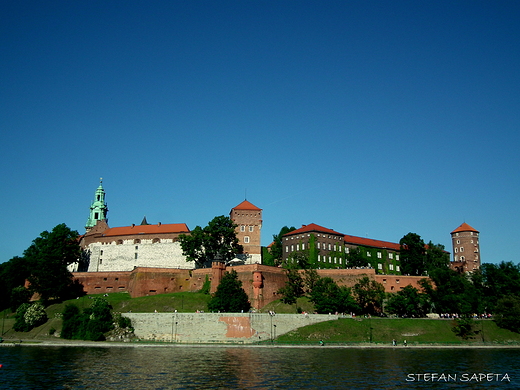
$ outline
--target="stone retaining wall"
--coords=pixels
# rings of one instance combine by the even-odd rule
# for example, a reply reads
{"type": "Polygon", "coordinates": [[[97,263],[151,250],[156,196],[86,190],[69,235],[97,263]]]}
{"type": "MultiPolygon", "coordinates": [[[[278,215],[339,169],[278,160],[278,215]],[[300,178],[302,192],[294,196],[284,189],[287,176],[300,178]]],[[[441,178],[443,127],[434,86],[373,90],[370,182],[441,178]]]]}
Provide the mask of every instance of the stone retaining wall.
{"type": "Polygon", "coordinates": [[[306,325],[337,319],[336,315],[300,314],[277,314],[272,316],[267,313],[123,313],[122,315],[131,319],[135,335],[141,339],[181,343],[252,343],[271,339],[306,325]]]}

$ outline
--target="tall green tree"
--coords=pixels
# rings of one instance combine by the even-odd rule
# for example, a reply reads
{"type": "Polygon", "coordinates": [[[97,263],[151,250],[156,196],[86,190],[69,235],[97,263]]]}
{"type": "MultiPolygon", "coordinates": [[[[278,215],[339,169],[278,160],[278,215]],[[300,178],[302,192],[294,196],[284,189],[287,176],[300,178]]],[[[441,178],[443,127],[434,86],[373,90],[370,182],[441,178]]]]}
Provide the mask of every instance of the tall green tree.
{"type": "Polygon", "coordinates": [[[334,282],[332,278],[327,277],[317,280],[310,295],[310,300],[314,303],[316,311],[321,314],[334,313],[343,313],[356,312],[359,308],[351,294],[351,290],[344,286],[339,286],[334,282]]]}
{"type": "Polygon", "coordinates": [[[282,295],[282,301],[287,304],[295,304],[298,298],[304,295],[304,283],[303,279],[297,269],[286,269],[286,275],[288,279],[283,287],[278,290],[278,293],[282,295]]]}
{"type": "MultiPolygon", "coordinates": [[[[486,299],[486,307],[488,311],[493,311],[499,300],[506,296],[516,296],[520,297],[520,264],[515,264],[511,262],[502,262],[498,264],[485,263],[481,265],[480,271],[482,279],[483,289],[482,294],[486,299]]],[[[478,273],[474,276],[478,278],[478,273]]]]}
{"type": "Polygon", "coordinates": [[[408,285],[396,293],[389,294],[389,298],[385,310],[393,314],[403,317],[424,317],[428,310],[428,298],[426,294],[422,293],[415,287],[408,285]]]}
{"type": "Polygon", "coordinates": [[[506,295],[498,300],[495,308],[494,315],[494,320],[499,327],[504,328],[510,330],[514,332],[520,333],[520,297],[513,295],[506,295]]]}
{"type": "Polygon", "coordinates": [[[422,238],[418,234],[409,232],[400,241],[400,251],[401,273],[416,276],[426,275],[427,270],[426,261],[425,244],[422,238]]]}
{"type": "Polygon", "coordinates": [[[460,274],[450,269],[439,268],[432,271],[428,279],[424,279],[419,282],[421,286],[429,298],[434,311],[438,313],[444,313],[466,315],[470,315],[483,312],[483,298],[480,294],[468,275],[464,274],[460,274]]]}
{"type": "Polygon", "coordinates": [[[78,261],[81,252],[78,240],[78,235],[77,231],[73,231],[64,224],[60,224],[53,228],[51,232],[45,231],[41,233],[39,237],[34,240],[30,247],[25,250],[24,255],[31,272],[28,278],[31,290],[38,293],[44,302],[50,299],[65,299],[70,298],[76,293],[75,286],[73,282],[73,275],[66,267],[78,261]]]}
{"type": "Polygon", "coordinates": [[[385,296],[385,290],[382,284],[365,276],[356,283],[353,288],[353,292],[356,299],[357,303],[360,308],[362,313],[367,314],[378,314],[382,312],[382,307],[385,296]]]}
{"type": "Polygon", "coordinates": [[[425,256],[425,267],[428,274],[432,272],[435,269],[439,268],[444,269],[448,268],[450,260],[449,257],[449,253],[446,252],[444,245],[440,244],[434,244],[430,240],[426,247],[425,256]]]}
{"type": "Polygon", "coordinates": [[[212,312],[247,312],[251,306],[246,293],[242,287],[242,283],[238,278],[237,272],[232,268],[231,272],[226,272],[223,277],[214,295],[208,303],[208,309],[212,312]]]}
{"type": "Polygon", "coordinates": [[[273,259],[273,265],[277,266],[282,263],[283,251],[283,245],[282,241],[283,239],[283,235],[295,230],[297,228],[285,226],[281,228],[279,233],[273,236],[273,242],[271,246],[270,252],[273,259]]]}
{"type": "Polygon", "coordinates": [[[188,262],[194,261],[197,268],[202,268],[210,265],[212,261],[218,258],[222,261],[228,262],[234,258],[238,254],[243,253],[243,248],[239,243],[236,233],[236,229],[237,225],[228,217],[222,216],[217,216],[210,221],[207,226],[203,228],[197,226],[188,234],[180,234],[179,240],[183,253],[186,257],[188,262]]]}
{"type": "Polygon", "coordinates": [[[16,256],[4,263],[0,263],[0,310],[10,307],[14,313],[20,304],[28,301],[30,293],[24,287],[26,279],[30,276],[31,270],[25,258],[16,256]]]}

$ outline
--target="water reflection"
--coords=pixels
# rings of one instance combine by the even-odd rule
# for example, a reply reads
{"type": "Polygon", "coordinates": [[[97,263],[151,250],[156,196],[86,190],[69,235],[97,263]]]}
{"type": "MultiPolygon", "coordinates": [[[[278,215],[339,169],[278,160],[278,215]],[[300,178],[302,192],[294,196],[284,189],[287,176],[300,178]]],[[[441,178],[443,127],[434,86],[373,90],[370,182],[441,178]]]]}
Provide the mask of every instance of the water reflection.
{"type": "Polygon", "coordinates": [[[81,389],[92,388],[115,389],[125,388],[158,389],[282,389],[309,388],[340,389],[457,388],[518,388],[520,384],[520,355],[518,349],[444,349],[434,350],[407,348],[385,349],[281,348],[201,347],[142,348],[24,347],[0,348],[1,379],[0,389],[81,389]],[[459,375],[466,373],[508,373],[511,382],[442,382],[423,381],[407,382],[407,374],[440,373],[459,375]]]}

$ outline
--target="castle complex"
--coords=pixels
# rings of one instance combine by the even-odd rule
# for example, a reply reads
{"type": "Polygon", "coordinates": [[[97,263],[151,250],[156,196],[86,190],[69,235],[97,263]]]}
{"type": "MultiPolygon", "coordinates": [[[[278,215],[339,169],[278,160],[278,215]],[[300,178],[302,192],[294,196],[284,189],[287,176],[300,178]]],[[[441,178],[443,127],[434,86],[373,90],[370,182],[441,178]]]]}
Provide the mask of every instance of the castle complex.
{"type": "MultiPolygon", "coordinates": [[[[182,291],[199,291],[206,280],[211,281],[211,291],[215,290],[227,266],[233,265],[253,306],[257,309],[278,298],[278,290],[285,285],[287,278],[282,268],[262,265],[261,235],[262,223],[262,209],[245,200],[230,210],[230,217],[237,226],[236,235],[245,252],[227,264],[214,262],[212,268],[194,269],[194,264],[186,261],[178,239],[180,234],[189,234],[190,230],[185,223],[165,224],[149,224],[144,217],[141,224],[109,228],[107,217],[108,209],[105,199],[105,192],[101,181],[91,205],[85,233],[79,241],[85,255],[71,270],[88,294],[121,291],[129,292],[132,297],[182,291]]],[[[283,260],[287,260],[295,252],[307,250],[311,260],[320,275],[330,277],[340,285],[351,287],[362,277],[366,276],[383,284],[387,292],[398,291],[408,285],[418,287],[418,281],[424,277],[400,275],[400,244],[346,235],[315,224],[309,224],[284,235],[282,240],[283,250],[283,260]],[[357,248],[370,264],[369,268],[348,268],[345,255],[357,248]]],[[[480,267],[479,232],[465,223],[451,233],[455,259],[451,263],[451,268],[461,272],[470,272],[480,267]]]]}

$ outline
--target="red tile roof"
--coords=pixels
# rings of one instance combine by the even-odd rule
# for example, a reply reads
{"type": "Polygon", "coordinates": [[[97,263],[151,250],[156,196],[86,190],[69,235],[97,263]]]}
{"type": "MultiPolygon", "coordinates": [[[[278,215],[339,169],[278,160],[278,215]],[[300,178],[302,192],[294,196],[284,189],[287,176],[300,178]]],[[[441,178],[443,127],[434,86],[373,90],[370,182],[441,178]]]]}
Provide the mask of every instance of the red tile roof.
{"type": "Polygon", "coordinates": [[[246,200],[245,200],[235,207],[232,209],[241,210],[262,210],[248,201],[246,200]]]}
{"type": "Polygon", "coordinates": [[[467,232],[469,231],[476,232],[478,233],[479,231],[475,229],[466,223],[465,222],[462,224],[457,228],[453,231],[452,230],[451,234],[459,232],[467,232]]]}
{"type": "Polygon", "coordinates": [[[126,235],[149,234],[154,234],[177,233],[186,233],[190,232],[190,231],[186,224],[182,223],[176,224],[166,224],[144,225],[140,225],[120,227],[109,228],[103,232],[103,236],[121,236],[126,235]]]}
{"type": "Polygon", "coordinates": [[[390,249],[400,251],[400,243],[395,243],[377,240],[348,235],[344,235],[344,242],[348,244],[352,244],[365,246],[386,249],[390,249]]]}
{"type": "Polygon", "coordinates": [[[308,225],[304,225],[300,228],[285,234],[283,235],[285,236],[289,236],[302,233],[315,231],[318,232],[322,232],[337,235],[343,235],[343,234],[327,228],[325,228],[319,225],[313,223],[308,225]]]}

